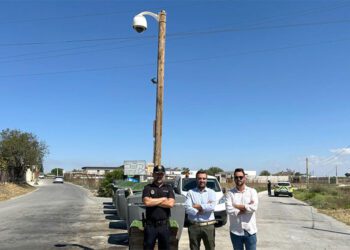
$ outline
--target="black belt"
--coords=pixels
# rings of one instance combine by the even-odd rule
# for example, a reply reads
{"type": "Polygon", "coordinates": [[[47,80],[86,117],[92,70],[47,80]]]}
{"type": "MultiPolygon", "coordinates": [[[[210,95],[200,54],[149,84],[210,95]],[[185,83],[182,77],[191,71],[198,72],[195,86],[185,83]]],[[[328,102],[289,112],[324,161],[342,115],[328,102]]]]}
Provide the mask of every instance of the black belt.
{"type": "Polygon", "coordinates": [[[146,225],[160,226],[165,225],[169,225],[169,220],[167,219],[163,220],[146,220],[146,225]]]}

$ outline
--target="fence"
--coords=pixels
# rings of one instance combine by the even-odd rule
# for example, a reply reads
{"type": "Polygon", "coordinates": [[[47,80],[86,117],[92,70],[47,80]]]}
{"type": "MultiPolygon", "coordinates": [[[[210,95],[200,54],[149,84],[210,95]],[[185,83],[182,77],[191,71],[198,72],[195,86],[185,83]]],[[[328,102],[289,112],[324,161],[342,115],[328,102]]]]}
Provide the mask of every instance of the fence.
{"type": "Polygon", "coordinates": [[[104,179],[100,177],[95,175],[84,174],[78,173],[80,174],[68,173],[63,175],[65,176],[64,177],[65,181],[73,183],[77,185],[82,186],[88,189],[93,191],[97,191],[100,186],[100,182],[104,179]]]}

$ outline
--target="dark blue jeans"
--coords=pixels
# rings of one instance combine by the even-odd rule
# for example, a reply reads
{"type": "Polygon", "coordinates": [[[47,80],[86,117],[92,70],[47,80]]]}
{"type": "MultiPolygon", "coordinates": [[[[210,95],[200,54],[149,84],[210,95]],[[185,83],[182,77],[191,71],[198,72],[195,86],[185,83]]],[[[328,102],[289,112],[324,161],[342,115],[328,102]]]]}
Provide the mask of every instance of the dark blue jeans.
{"type": "Polygon", "coordinates": [[[231,232],[230,233],[231,240],[233,247],[234,250],[244,250],[244,245],[246,250],[256,250],[257,239],[256,234],[250,235],[248,232],[244,231],[244,236],[240,236],[236,235],[231,232]]]}

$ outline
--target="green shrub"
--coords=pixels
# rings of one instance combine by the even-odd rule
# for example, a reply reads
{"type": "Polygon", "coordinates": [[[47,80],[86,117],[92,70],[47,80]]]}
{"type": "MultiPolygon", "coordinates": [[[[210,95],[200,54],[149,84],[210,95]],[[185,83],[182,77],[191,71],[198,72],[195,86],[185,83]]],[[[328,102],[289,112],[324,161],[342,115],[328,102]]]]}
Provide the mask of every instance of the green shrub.
{"type": "Polygon", "coordinates": [[[124,176],[124,173],[122,169],[117,169],[113,171],[106,174],[104,179],[103,180],[100,184],[100,186],[98,190],[98,196],[103,197],[112,197],[112,192],[113,194],[112,188],[112,184],[113,180],[117,180],[121,179],[122,180],[124,176]]]}
{"type": "Polygon", "coordinates": [[[294,192],[295,197],[317,208],[325,209],[329,209],[350,208],[350,188],[348,187],[340,188],[335,186],[329,185],[314,185],[309,190],[305,189],[299,189],[294,192]]]}

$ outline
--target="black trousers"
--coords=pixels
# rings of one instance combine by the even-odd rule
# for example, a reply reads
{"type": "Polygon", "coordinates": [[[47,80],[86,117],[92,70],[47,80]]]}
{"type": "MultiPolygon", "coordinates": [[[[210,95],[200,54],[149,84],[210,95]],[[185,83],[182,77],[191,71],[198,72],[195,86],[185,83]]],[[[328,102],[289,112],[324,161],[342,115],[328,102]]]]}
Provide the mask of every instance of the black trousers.
{"type": "Polygon", "coordinates": [[[159,225],[150,225],[146,224],[145,226],[144,235],[144,250],[153,250],[155,246],[156,239],[158,239],[158,249],[161,250],[170,250],[170,240],[171,234],[169,224],[159,225]]]}

